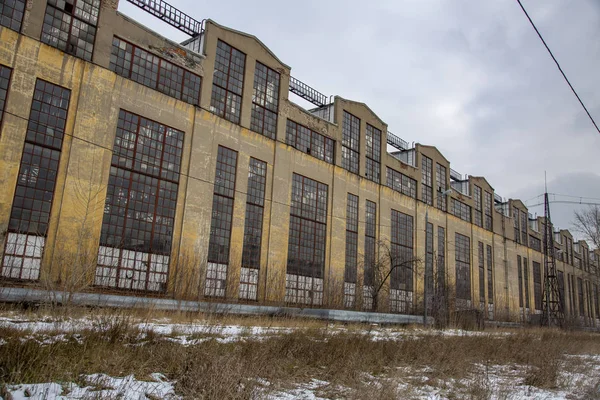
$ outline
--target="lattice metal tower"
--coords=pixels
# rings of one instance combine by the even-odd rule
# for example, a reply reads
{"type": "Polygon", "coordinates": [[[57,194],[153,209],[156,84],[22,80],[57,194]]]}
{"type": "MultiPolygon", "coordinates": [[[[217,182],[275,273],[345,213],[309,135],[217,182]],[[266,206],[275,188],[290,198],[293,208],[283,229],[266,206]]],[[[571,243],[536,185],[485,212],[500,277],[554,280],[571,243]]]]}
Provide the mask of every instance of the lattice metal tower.
{"type": "Polygon", "coordinates": [[[554,239],[553,228],[551,223],[548,194],[547,191],[544,195],[545,214],[544,235],[544,278],[543,313],[541,321],[542,326],[555,327],[563,327],[564,321],[563,299],[561,299],[561,294],[559,289],[558,280],[555,257],[554,239]]]}

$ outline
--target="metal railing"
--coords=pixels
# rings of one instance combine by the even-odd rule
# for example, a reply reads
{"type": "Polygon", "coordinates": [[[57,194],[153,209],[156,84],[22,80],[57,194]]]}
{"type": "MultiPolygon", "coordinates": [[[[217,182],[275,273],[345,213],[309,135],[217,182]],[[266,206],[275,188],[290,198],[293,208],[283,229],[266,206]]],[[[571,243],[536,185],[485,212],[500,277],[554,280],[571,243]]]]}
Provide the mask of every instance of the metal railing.
{"type": "Polygon", "coordinates": [[[387,132],[387,140],[386,138],[387,144],[388,144],[399,150],[405,150],[409,149],[409,143],[399,137],[388,131],[387,132]]]}
{"type": "Polygon", "coordinates": [[[126,0],[179,30],[193,37],[202,33],[203,29],[203,23],[193,18],[187,14],[174,7],[162,0],[126,0]]]}
{"type": "Polygon", "coordinates": [[[456,181],[462,181],[462,175],[458,172],[454,170],[451,167],[450,171],[450,175],[451,179],[452,179],[456,181]]]}
{"type": "Polygon", "coordinates": [[[498,194],[494,193],[494,201],[497,203],[502,203],[503,201],[502,197],[498,194]]]}
{"type": "Polygon", "coordinates": [[[315,89],[307,85],[301,81],[291,76],[290,75],[290,80],[289,91],[310,102],[320,107],[327,105],[327,96],[323,94],[315,89]]]}

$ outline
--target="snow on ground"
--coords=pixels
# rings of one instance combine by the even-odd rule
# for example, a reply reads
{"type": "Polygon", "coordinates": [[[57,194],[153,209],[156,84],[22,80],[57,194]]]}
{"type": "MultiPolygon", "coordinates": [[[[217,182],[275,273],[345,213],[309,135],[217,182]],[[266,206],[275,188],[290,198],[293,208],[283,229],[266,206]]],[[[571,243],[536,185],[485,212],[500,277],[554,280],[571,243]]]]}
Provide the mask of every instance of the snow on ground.
{"type": "Polygon", "coordinates": [[[57,383],[24,384],[20,385],[9,385],[5,388],[13,400],[62,400],[89,399],[106,400],[118,398],[136,400],[157,399],[174,400],[182,398],[174,393],[173,382],[168,382],[163,375],[155,373],[151,375],[152,381],[140,381],[130,375],[122,378],[115,378],[102,374],[95,374],[82,377],[86,385],[81,387],[74,383],[61,384],[57,383]]]}
{"type": "MultiPolygon", "coordinates": [[[[213,339],[220,343],[225,343],[248,339],[257,340],[263,340],[267,338],[300,330],[307,329],[302,327],[252,326],[220,324],[212,322],[174,323],[165,319],[139,322],[131,321],[131,327],[142,333],[153,333],[171,341],[187,346],[196,344],[213,339]]],[[[48,317],[44,319],[27,319],[24,315],[12,314],[8,316],[0,316],[0,328],[6,328],[20,330],[30,334],[24,336],[21,340],[36,340],[46,344],[59,341],[68,341],[67,335],[85,331],[98,331],[107,330],[115,320],[85,317],[79,318],[56,319],[48,317]]],[[[388,340],[419,339],[425,336],[437,335],[450,336],[477,336],[482,335],[500,337],[511,333],[505,332],[482,332],[453,329],[440,331],[431,329],[401,329],[382,326],[374,324],[365,328],[348,328],[338,325],[324,325],[319,330],[331,335],[349,332],[368,336],[374,341],[388,340]]],[[[4,341],[0,338],[0,347],[4,341]]]]}

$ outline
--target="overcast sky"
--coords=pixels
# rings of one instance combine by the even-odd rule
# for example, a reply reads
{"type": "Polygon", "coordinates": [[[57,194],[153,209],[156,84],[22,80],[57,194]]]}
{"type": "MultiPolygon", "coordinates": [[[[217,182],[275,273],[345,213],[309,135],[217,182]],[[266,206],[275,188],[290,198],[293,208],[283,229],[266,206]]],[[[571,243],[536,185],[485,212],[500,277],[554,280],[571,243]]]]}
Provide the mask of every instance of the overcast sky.
{"type": "MultiPolygon", "coordinates": [[[[221,24],[255,35],[292,69],[292,75],[327,95],[335,94],[368,104],[389,126],[389,130],[407,141],[435,145],[450,160],[452,168],[464,174],[485,176],[500,196],[527,200],[543,192],[544,170],[548,175],[549,192],[600,198],[600,136],[573,95],[515,0],[454,1],[412,0],[335,1],[319,0],[287,2],[279,0],[228,1],[170,0],[171,4],[198,19],[210,18],[221,24]]],[[[600,124],[600,0],[522,0],[523,4],[591,113],[600,124]]],[[[119,10],[171,39],[182,42],[187,36],[122,0],[119,10]]],[[[569,228],[574,206],[555,205],[552,216],[555,225],[569,228]]],[[[543,214],[543,208],[531,208],[532,213],[543,214]]]]}

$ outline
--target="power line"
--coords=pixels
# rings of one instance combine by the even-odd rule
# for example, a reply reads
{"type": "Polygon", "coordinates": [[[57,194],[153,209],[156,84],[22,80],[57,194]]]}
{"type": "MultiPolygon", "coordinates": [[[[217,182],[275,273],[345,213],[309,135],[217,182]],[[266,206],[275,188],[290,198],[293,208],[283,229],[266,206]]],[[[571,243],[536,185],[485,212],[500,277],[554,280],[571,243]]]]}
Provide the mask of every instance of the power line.
{"type": "Polygon", "coordinates": [[[600,134],[600,129],[596,123],[592,116],[572,85],[555,57],[543,38],[541,34],[525,9],[520,0],[517,1],[519,5],[542,42],[555,63],[560,72],[579,102],[583,108],[596,129],[600,134]]]}

